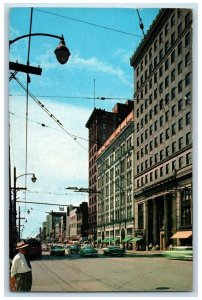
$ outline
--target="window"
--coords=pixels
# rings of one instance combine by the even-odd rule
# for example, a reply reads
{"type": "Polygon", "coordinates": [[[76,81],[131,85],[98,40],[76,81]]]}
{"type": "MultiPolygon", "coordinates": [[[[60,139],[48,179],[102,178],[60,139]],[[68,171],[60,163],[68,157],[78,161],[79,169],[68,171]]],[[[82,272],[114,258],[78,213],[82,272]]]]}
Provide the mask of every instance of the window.
{"type": "Polygon", "coordinates": [[[165,116],[165,122],[168,122],[169,120],[169,111],[166,111],[165,116]]]}
{"type": "Polygon", "coordinates": [[[156,137],[154,141],[155,147],[155,148],[158,147],[158,137],[156,137]]]}
{"type": "Polygon", "coordinates": [[[143,61],[141,61],[141,72],[143,69],[143,61]]]}
{"type": "Polygon", "coordinates": [[[147,63],[147,55],[145,55],[145,66],[147,63]]]}
{"type": "Polygon", "coordinates": [[[145,117],[145,124],[149,123],[148,122],[148,114],[146,114],[145,117]]]}
{"type": "Polygon", "coordinates": [[[154,67],[158,66],[157,65],[157,55],[154,59],[154,67]]]}
{"type": "Polygon", "coordinates": [[[166,164],[166,174],[169,174],[169,164],[166,164]]]}
{"type": "Polygon", "coordinates": [[[161,133],[160,136],[160,144],[164,143],[163,142],[163,133],[161,133]]]}
{"type": "Polygon", "coordinates": [[[182,73],[182,61],[180,61],[178,65],[178,75],[182,73]]]}
{"type": "Polygon", "coordinates": [[[175,135],[176,133],[176,124],[174,124],[176,123],[172,124],[172,135],[175,135]]]}
{"type": "Polygon", "coordinates": [[[190,44],[190,32],[188,32],[185,37],[185,47],[188,47],[190,44]]]}
{"type": "Polygon", "coordinates": [[[179,168],[180,170],[183,166],[183,157],[181,157],[183,156],[179,157],[179,168]]]}
{"type": "Polygon", "coordinates": [[[190,132],[186,134],[186,145],[192,144],[191,143],[191,133],[190,132]]]}
{"type": "Polygon", "coordinates": [[[145,81],[147,79],[148,75],[147,69],[145,72],[145,81]]]}
{"type": "Polygon", "coordinates": [[[145,154],[148,154],[148,145],[145,145],[145,154]]]}
{"type": "Polygon", "coordinates": [[[159,119],[159,124],[161,128],[163,125],[163,117],[162,115],[159,119]]]}
{"type": "Polygon", "coordinates": [[[155,89],[154,92],[154,99],[157,99],[157,89],[155,89]]]}
{"type": "Polygon", "coordinates": [[[166,89],[169,85],[169,77],[168,75],[165,79],[165,87],[166,89]]]}
{"type": "Polygon", "coordinates": [[[164,156],[163,154],[163,150],[161,150],[160,153],[160,160],[162,160],[164,156]]]}
{"type": "Polygon", "coordinates": [[[139,137],[137,137],[137,146],[138,148],[140,144],[139,140],[139,137]]]}
{"type": "Polygon", "coordinates": [[[185,67],[187,67],[190,63],[190,53],[189,51],[185,57],[185,67]]]}
{"type": "Polygon", "coordinates": [[[176,87],[172,88],[171,93],[171,99],[173,100],[175,97],[175,88],[176,87]]]}
{"type": "Polygon", "coordinates": [[[177,105],[173,105],[172,108],[172,117],[174,117],[175,116],[176,106],[177,105]]]}
{"type": "Polygon", "coordinates": [[[141,84],[143,84],[143,74],[141,77],[141,84]]]}
{"type": "Polygon", "coordinates": [[[138,108],[136,114],[138,119],[139,115],[139,108],[138,108]]]}
{"type": "Polygon", "coordinates": [[[161,61],[163,57],[163,49],[161,49],[159,53],[159,61],[161,61]]]}
{"type": "Polygon", "coordinates": [[[139,66],[136,71],[137,78],[139,75],[139,66]]]}
{"type": "Polygon", "coordinates": [[[152,104],[152,93],[149,97],[149,104],[152,104]]]}
{"type": "Polygon", "coordinates": [[[145,139],[149,138],[148,137],[148,129],[146,129],[145,132],[145,139]]]}
{"type": "Polygon", "coordinates": [[[175,160],[173,161],[172,162],[172,172],[176,172],[176,160],[175,160]]]}
{"type": "Polygon", "coordinates": [[[159,86],[159,92],[162,93],[163,91],[163,84],[162,82],[159,86]]]}
{"type": "Polygon", "coordinates": [[[178,82],[178,94],[182,92],[182,80],[178,82]]]}
{"type": "Polygon", "coordinates": [[[157,40],[155,40],[154,45],[154,51],[158,50],[157,49],[157,40]]]}
{"type": "Polygon", "coordinates": [[[167,105],[169,102],[169,96],[170,96],[168,92],[165,97],[165,104],[167,105]]]}
{"type": "Polygon", "coordinates": [[[191,97],[190,92],[185,95],[186,105],[190,105],[191,101],[191,97]]]}
{"type": "Polygon", "coordinates": [[[157,73],[155,73],[154,76],[154,83],[157,83],[157,73]]]}
{"type": "Polygon", "coordinates": [[[170,156],[169,155],[169,146],[167,146],[166,149],[166,157],[170,156]]]}
{"type": "Polygon", "coordinates": [[[145,99],[145,110],[148,106],[148,101],[149,100],[145,99]]]}
{"type": "Polygon", "coordinates": [[[153,125],[150,125],[150,135],[152,135],[153,131],[153,125]]]}
{"type": "Polygon", "coordinates": [[[185,17],[185,26],[188,27],[191,21],[191,14],[189,11],[185,17]]]}
{"type": "Polygon", "coordinates": [[[171,54],[171,64],[175,62],[175,49],[171,54]]]}
{"type": "Polygon", "coordinates": [[[161,167],[160,170],[160,177],[164,176],[163,175],[163,167],[161,167]]]}
{"type": "Polygon", "coordinates": [[[165,54],[168,52],[169,48],[169,41],[166,41],[165,46],[165,54]]]}
{"type": "Polygon", "coordinates": [[[158,105],[157,103],[154,107],[154,114],[155,116],[158,112],[158,105]]]}
{"type": "Polygon", "coordinates": [[[153,172],[151,172],[150,175],[150,180],[152,183],[153,179],[153,172]]]}
{"type": "Polygon", "coordinates": [[[178,35],[179,37],[182,31],[182,24],[181,22],[178,26],[178,35]]]}
{"type": "Polygon", "coordinates": [[[192,164],[191,163],[191,152],[190,152],[186,154],[186,165],[192,164]]]}
{"type": "Polygon", "coordinates": [[[176,142],[173,142],[172,145],[172,153],[175,153],[176,151],[176,142]]]}
{"type": "Polygon", "coordinates": [[[150,149],[151,152],[153,149],[153,141],[154,140],[150,141],[149,145],[150,149]]]}
{"type": "Polygon", "coordinates": [[[152,108],[149,112],[149,117],[151,121],[153,115],[153,111],[152,108]]]}
{"type": "Polygon", "coordinates": [[[175,32],[173,32],[171,36],[171,45],[173,45],[175,41],[175,32]]]}
{"type": "Polygon", "coordinates": [[[156,120],[154,124],[154,131],[156,132],[158,128],[158,121],[156,120]]]}
{"type": "Polygon", "coordinates": [[[151,90],[152,86],[152,79],[150,79],[149,83],[149,87],[151,90]]]}
{"type": "Polygon", "coordinates": [[[143,132],[141,135],[141,143],[145,142],[144,141],[143,132]]]}
{"type": "Polygon", "coordinates": [[[171,26],[172,28],[175,24],[175,16],[174,14],[171,18],[171,26]]]}
{"type": "Polygon", "coordinates": [[[173,69],[171,73],[171,81],[172,83],[175,79],[175,69],[173,69]]]}
{"type": "Polygon", "coordinates": [[[168,27],[169,29],[168,24],[168,22],[165,26],[165,37],[168,33],[168,27]]]}
{"type": "Polygon", "coordinates": [[[156,153],[155,156],[155,163],[159,162],[158,161],[158,153],[156,153]]]}
{"type": "Polygon", "coordinates": [[[186,86],[190,85],[191,77],[189,72],[185,77],[185,86],[186,86]]]}
{"type": "Polygon", "coordinates": [[[168,58],[165,62],[165,71],[167,71],[169,67],[169,60],[168,58]]]}
{"type": "Polygon", "coordinates": [[[149,72],[151,73],[153,69],[153,67],[151,63],[149,66],[149,72]]]}
{"type": "Polygon", "coordinates": [[[149,57],[151,60],[152,54],[152,48],[150,48],[149,53],[149,57]]]}
{"type": "Polygon", "coordinates": [[[178,121],[178,130],[182,130],[183,128],[183,118],[180,118],[178,121]]]}
{"type": "Polygon", "coordinates": [[[186,115],[186,125],[189,125],[191,122],[191,114],[189,111],[186,115]]]}
{"type": "Polygon", "coordinates": [[[178,146],[179,150],[181,150],[183,146],[183,137],[179,138],[178,142],[178,146]]]}
{"type": "Polygon", "coordinates": [[[163,73],[163,66],[161,66],[159,70],[159,77],[162,77],[163,73]]]}
{"type": "Polygon", "coordinates": [[[159,44],[161,44],[163,40],[163,32],[161,32],[159,36],[159,44]]]}
{"type": "Polygon", "coordinates": [[[155,170],[155,179],[159,178],[158,177],[158,170],[155,170]]]}
{"type": "Polygon", "coordinates": [[[182,111],[183,106],[183,102],[181,98],[178,102],[178,112],[182,111]]]}
{"type": "Polygon", "coordinates": [[[163,103],[163,99],[161,99],[159,105],[161,111],[164,107],[163,103]]]}
{"type": "Polygon", "coordinates": [[[182,54],[182,43],[181,41],[178,45],[178,55],[182,54]]]}
{"type": "Polygon", "coordinates": [[[169,128],[167,128],[165,132],[165,135],[166,139],[169,139],[169,128]]]}
{"type": "Polygon", "coordinates": [[[153,164],[153,156],[151,156],[150,159],[150,166],[154,165],[153,164]]]}

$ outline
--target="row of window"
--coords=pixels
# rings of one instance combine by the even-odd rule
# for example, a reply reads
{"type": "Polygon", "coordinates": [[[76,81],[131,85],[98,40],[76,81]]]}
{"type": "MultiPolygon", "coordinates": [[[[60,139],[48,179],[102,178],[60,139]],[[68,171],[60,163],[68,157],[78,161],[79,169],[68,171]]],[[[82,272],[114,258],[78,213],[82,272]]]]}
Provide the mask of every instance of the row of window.
{"type": "MultiPolygon", "coordinates": [[[[137,188],[143,187],[145,185],[159,179],[160,178],[167,176],[165,175],[170,175],[172,172],[173,176],[177,169],[177,161],[176,159],[171,162],[166,164],[158,169],[155,170],[150,172],[150,173],[145,175],[138,179],[137,178],[136,184],[137,188]]],[[[186,157],[181,156],[178,160],[178,168],[181,169],[181,168],[191,164],[191,152],[190,152],[186,154],[186,157]]]]}
{"type": "MultiPolygon", "coordinates": [[[[170,19],[170,24],[168,23],[164,26],[164,30],[163,29],[160,33],[156,40],[154,41],[153,46],[150,47],[149,52],[149,53],[145,55],[144,59],[143,59],[140,64],[140,68],[139,66],[136,71],[137,78],[141,72],[141,75],[143,70],[147,65],[149,61],[151,61],[152,57],[154,56],[156,51],[158,50],[159,52],[159,61],[162,59],[163,55],[163,49],[162,47],[164,46],[165,53],[167,52],[170,45],[173,45],[178,35],[179,36],[180,36],[184,28],[188,28],[190,24],[191,18],[191,14],[192,13],[188,12],[185,18],[185,22],[180,21],[177,26],[174,30],[176,31],[173,31],[173,27],[176,23],[172,21],[176,19],[174,14],[170,19]],[[168,33],[170,34],[171,31],[171,38],[170,43],[167,39],[168,37],[168,33]],[[164,32],[164,34],[163,35],[163,30],[164,32]],[[159,50],[161,47],[160,52],[159,50]]],[[[185,42],[185,47],[189,46],[188,36],[185,42]]],[[[154,65],[157,64],[157,59],[158,58],[154,59],[154,65]]]]}
{"type": "MultiPolygon", "coordinates": [[[[162,131],[159,135],[159,141],[160,145],[162,143],[172,135],[172,136],[176,134],[176,133],[180,131],[187,126],[191,124],[191,112],[189,111],[185,116],[185,122],[183,119],[183,117],[182,117],[178,119],[178,123],[174,122],[171,126],[166,128],[165,131],[165,136],[163,132],[162,131]]],[[[151,137],[153,138],[153,135],[159,131],[158,127],[160,128],[164,126],[168,121],[166,121],[169,116],[169,113],[167,117],[165,117],[165,124],[164,121],[164,116],[160,116],[159,120],[157,120],[142,132],[140,136],[137,137],[137,146],[138,146],[144,142],[146,140],[151,137]]],[[[140,129],[139,123],[137,123],[137,126],[136,129],[138,133],[140,129]]],[[[141,126],[141,128],[144,128],[143,123],[142,121],[141,126]]]]}
{"type": "MultiPolygon", "coordinates": [[[[183,136],[178,139],[178,146],[176,141],[173,142],[166,146],[162,151],[161,149],[159,153],[153,154],[150,152],[154,149],[158,147],[158,140],[156,137],[154,140],[150,141],[150,143],[145,145],[139,152],[138,150],[136,156],[137,160],[137,164],[139,159],[144,157],[145,159],[145,155],[151,156],[150,157],[150,158],[141,163],[141,171],[150,167],[154,164],[158,163],[158,162],[167,157],[182,149],[186,146],[190,145],[192,142],[191,134],[190,132],[186,134],[185,146],[183,142],[184,141],[184,137],[183,136]]],[[[137,169],[138,173],[140,172],[140,168],[138,164],[137,165],[137,169]]]]}

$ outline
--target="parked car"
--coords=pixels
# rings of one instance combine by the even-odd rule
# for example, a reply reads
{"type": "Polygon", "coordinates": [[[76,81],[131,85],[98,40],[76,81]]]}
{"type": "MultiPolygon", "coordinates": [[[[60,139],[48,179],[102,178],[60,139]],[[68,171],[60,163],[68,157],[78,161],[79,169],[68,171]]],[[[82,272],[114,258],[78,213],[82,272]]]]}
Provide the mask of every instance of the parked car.
{"type": "Polygon", "coordinates": [[[190,246],[175,246],[171,249],[173,250],[168,250],[163,252],[163,255],[169,259],[173,259],[186,260],[193,260],[193,248],[190,246]]]}
{"type": "Polygon", "coordinates": [[[96,257],[98,256],[98,252],[95,248],[90,245],[87,244],[83,246],[79,251],[80,256],[92,256],[96,257]]]}
{"type": "Polygon", "coordinates": [[[113,255],[120,256],[124,256],[125,252],[125,249],[121,248],[117,246],[109,246],[105,248],[103,248],[103,253],[105,256],[109,255],[107,256],[113,255]]]}
{"type": "Polygon", "coordinates": [[[68,247],[68,252],[71,254],[78,254],[78,253],[80,249],[79,245],[75,244],[73,244],[68,247]]]}
{"type": "Polygon", "coordinates": [[[56,255],[65,255],[65,248],[63,246],[59,245],[54,245],[56,246],[52,246],[50,250],[50,255],[53,255],[51,256],[56,255]]]}

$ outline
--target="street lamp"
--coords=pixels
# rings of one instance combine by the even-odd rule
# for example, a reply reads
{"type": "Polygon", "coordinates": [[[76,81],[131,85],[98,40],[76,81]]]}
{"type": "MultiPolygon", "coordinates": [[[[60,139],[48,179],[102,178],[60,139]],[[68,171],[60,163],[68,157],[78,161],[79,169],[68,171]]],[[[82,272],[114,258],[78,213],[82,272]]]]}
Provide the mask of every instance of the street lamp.
{"type": "MultiPolygon", "coordinates": [[[[14,173],[13,182],[14,186],[10,189],[13,189],[13,203],[14,204],[10,203],[10,212],[11,210],[9,224],[11,235],[10,237],[11,241],[11,247],[13,247],[13,245],[16,241],[17,237],[16,226],[16,204],[17,194],[17,190],[26,190],[26,187],[16,187],[16,185],[17,179],[23,176],[28,175],[32,175],[32,177],[31,179],[33,183],[35,183],[37,179],[34,173],[28,173],[17,176],[16,175],[16,167],[14,167],[14,173]]],[[[10,250],[12,251],[11,248],[10,250]]]]}
{"type": "Polygon", "coordinates": [[[59,63],[61,64],[65,64],[68,60],[71,54],[68,48],[66,47],[63,35],[61,36],[54,35],[45,33],[31,33],[33,34],[28,34],[21,36],[9,41],[9,46],[19,40],[27,37],[36,36],[44,36],[51,37],[55,38],[60,39],[60,43],[59,44],[55,50],[54,52],[59,63]]]}

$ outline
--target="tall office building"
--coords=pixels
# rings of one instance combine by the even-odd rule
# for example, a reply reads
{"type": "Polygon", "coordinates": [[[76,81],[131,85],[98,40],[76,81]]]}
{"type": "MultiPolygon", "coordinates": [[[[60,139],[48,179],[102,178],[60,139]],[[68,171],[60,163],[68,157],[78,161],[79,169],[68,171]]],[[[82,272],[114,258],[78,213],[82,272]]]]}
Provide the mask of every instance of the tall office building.
{"type": "Polygon", "coordinates": [[[89,201],[88,216],[89,230],[88,234],[90,240],[96,240],[97,236],[97,183],[97,169],[96,165],[97,153],[100,148],[108,138],[111,134],[119,125],[123,120],[133,109],[133,101],[128,100],[125,104],[117,103],[111,112],[100,109],[94,109],[85,126],[89,129],[89,201]]]}
{"type": "Polygon", "coordinates": [[[134,107],[134,151],[135,156],[134,175],[135,225],[135,234],[143,237],[146,247],[151,243],[163,249],[171,243],[180,244],[191,244],[192,240],[192,11],[187,9],[161,9],[158,15],[131,59],[131,65],[134,69],[135,78],[134,107]]]}

